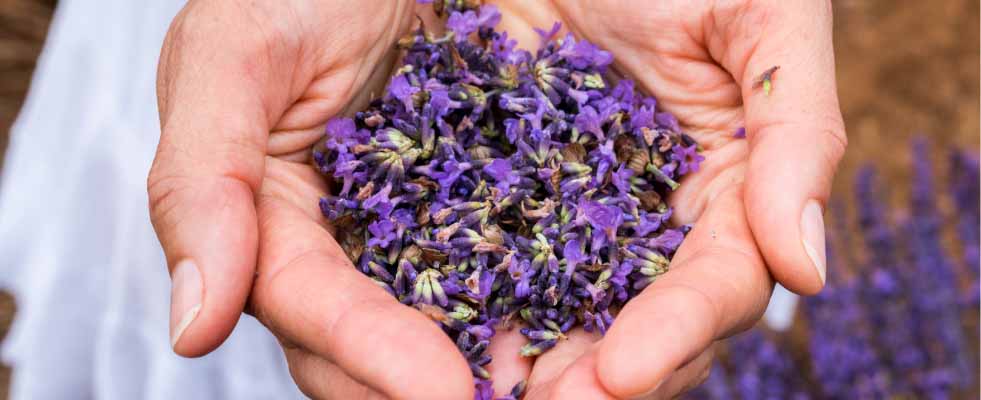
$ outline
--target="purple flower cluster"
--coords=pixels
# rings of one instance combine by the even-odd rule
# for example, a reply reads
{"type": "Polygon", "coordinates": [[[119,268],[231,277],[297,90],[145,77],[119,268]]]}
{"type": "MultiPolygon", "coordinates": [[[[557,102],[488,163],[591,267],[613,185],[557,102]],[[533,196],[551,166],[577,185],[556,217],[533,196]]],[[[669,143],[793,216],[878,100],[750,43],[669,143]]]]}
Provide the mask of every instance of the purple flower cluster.
{"type": "Polygon", "coordinates": [[[978,277],[979,169],[977,156],[958,151],[952,152],[948,176],[954,215],[945,215],[940,208],[928,143],[920,139],[913,141],[913,179],[908,211],[896,226],[889,222],[894,212],[886,207],[878,188],[875,171],[871,168],[860,169],[855,188],[860,238],[851,238],[843,207],[831,207],[836,219],[829,232],[827,257],[829,282],[821,293],[803,300],[802,313],[807,325],[806,348],[789,346],[790,339],[757,331],[730,340],[728,358],[713,368],[713,377],[689,397],[701,399],[810,398],[896,399],[901,398],[947,399],[978,397],[977,304],[978,277]],[[955,225],[958,248],[964,253],[957,262],[945,252],[943,228],[955,225]],[[862,260],[852,250],[862,250],[862,260]]]}
{"type": "Polygon", "coordinates": [[[664,201],[682,176],[698,170],[703,157],[672,115],[660,110],[655,99],[638,93],[629,79],[611,85],[603,76],[612,60],[611,54],[570,35],[557,38],[558,25],[541,33],[542,45],[535,54],[519,49],[506,33],[492,29],[501,17],[495,7],[459,0],[436,1],[436,12],[447,15],[445,35],[437,37],[421,28],[397,43],[404,52],[403,63],[393,76],[385,95],[351,118],[334,119],[327,124],[327,139],[313,154],[317,167],[335,182],[336,191],[320,201],[321,210],[339,230],[338,240],[359,269],[403,303],[417,308],[441,325],[470,363],[480,400],[491,396],[485,349],[496,328],[517,325],[530,342],[519,350],[523,356],[536,356],[556,345],[574,325],[605,334],[621,305],[665,272],[689,228],[668,226],[672,210],[664,201]]]}
{"type": "Polygon", "coordinates": [[[817,382],[821,382],[821,395],[830,398],[850,398],[877,399],[886,398],[889,393],[888,385],[890,377],[874,347],[876,339],[861,297],[863,288],[861,280],[856,276],[846,276],[847,272],[840,268],[837,251],[829,244],[827,250],[828,270],[835,272],[829,276],[831,280],[822,292],[803,303],[803,311],[809,323],[810,331],[809,348],[812,370],[817,382]]]}
{"type": "Polygon", "coordinates": [[[783,344],[776,338],[774,333],[756,329],[728,340],[728,354],[723,357],[729,361],[724,364],[717,361],[711,368],[710,374],[705,382],[684,396],[689,399],[717,399],[770,400],[805,400],[817,397],[811,395],[809,389],[794,360],[785,350],[783,344]]]}
{"type": "Polygon", "coordinates": [[[930,398],[949,398],[951,390],[964,384],[970,374],[968,355],[960,322],[960,310],[958,306],[957,279],[952,260],[946,254],[940,239],[941,217],[937,212],[937,202],[928,142],[923,138],[917,138],[913,143],[914,176],[912,182],[911,205],[911,215],[903,225],[906,231],[905,246],[914,265],[913,271],[917,277],[907,283],[912,297],[912,310],[919,322],[916,333],[926,349],[927,369],[917,382],[917,391],[930,398]]]}
{"type": "Polygon", "coordinates": [[[879,196],[876,172],[872,167],[866,167],[859,171],[855,185],[859,223],[867,253],[867,261],[862,267],[862,301],[869,306],[875,305],[876,309],[867,311],[868,321],[879,329],[878,346],[884,362],[891,374],[890,382],[891,392],[900,397],[912,395],[913,383],[925,368],[926,355],[916,338],[917,321],[913,316],[910,293],[904,283],[913,278],[910,261],[901,255],[896,232],[888,222],[886,209],[879,196]]]}
{"type": "MultiPolygon", "coordinates": [[[[955,150],[951,152],[949,165],[950,177],[950,192],[955,210],[954,224],[961,243],[961,266],[963,270],[963,275],[970,278],[975,283],[979,281],[979,272],[981,272],[981,251],[978,246],[981,241],[981,234],[979,230],[981,226],[981,210],[979,210],[979,168],[979,160],[977,155],[955,150]]],[[[963,307],[973,314],[977,314],[978,307],[981,303],[981,288],[975,284],[962,292],[961,301],[963,307]]]]}
{"type": "Polygon", "coordinates": [[[730,353],[732,358],[740,361],[739,368],[733,371],[733,382],[735,391],[741,399],[782,400],[802,400],[811,398],[803,388],[803,381],[792,360],[786,352],[782,351],[777,341],[768,337],[762,330],[754,330],[733,339],[730,343],[730,353]]]}

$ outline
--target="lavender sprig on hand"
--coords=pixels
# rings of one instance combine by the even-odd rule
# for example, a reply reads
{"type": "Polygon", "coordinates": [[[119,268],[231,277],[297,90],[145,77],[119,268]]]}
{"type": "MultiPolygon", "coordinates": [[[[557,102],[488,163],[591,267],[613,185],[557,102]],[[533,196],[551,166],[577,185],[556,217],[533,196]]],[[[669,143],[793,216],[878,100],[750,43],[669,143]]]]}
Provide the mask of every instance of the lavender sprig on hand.
{"type": "MultiPolygon", "coordinates": [[[[321,200],[321,210],[338,228],[340,243],[360,270],[403,303],[416,307],[441,325],[467,359],[477,382],[477,398],[490,398],[486,348],[497,327],[520,323],[529,343],[520,350],[523,356],[536,356],[556,345],[574,325],[605,334],[621,306],[668,269],[669,262],[689,228],[668,225],[672,211],[663,199],[679,186],[680,177],[698,170],[702,159],[696,143],[682,132],[675,117],[658,109],[656,99],[639,94],[628,79],[613,86],[603,77],[613,57],[589,42],[555,36],[559,25],[541,33],[543,46],[534,54],[518,48],[506,33],[493,30],[500,17],[496,8],[461,0],[436,0],[436,13],[447,15],[445,34],[437,37],[421,28],[398,42],[405,55],[384,96],[351,118],[334,119],[327,124],[327,138],[313,155],[318,168],[337,183],[335,192],[321,200]]],[[[511,396],[520,397],[520,387],[511,396]]]]}

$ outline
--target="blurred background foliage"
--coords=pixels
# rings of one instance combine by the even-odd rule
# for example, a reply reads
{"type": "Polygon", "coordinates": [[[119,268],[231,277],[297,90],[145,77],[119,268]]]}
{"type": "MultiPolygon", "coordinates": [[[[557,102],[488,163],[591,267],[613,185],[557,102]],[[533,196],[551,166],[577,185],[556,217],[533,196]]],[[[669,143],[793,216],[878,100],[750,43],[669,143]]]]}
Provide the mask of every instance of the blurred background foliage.
{"type": "Polygon", "coordinates": [[[943,160],[930,159],[931,142],[923,136],[910,142],[910,153],[915,161],[911,169],[909,202],[896,209],[888,207],[885,195],[892,190],[880,178],[877,168],[870,164],[861,168],[854,180],[852,199],[837,199],[830,207],[833,228],[828,233],[829,282],[820,294],[802,300],[793,330],[779,333],[759,327],[729,339],[709,381],[688,397],[695,399],[978,399],[979,224],[979,171],[977,151],[951,148],[943,160]],[[941,184],[935,178],[937,171],[947,171],[947,183],[941,184]],[[844,206],[847,201],[855,206],[855,214],[848,215],[844,206]],[[943,198],[953,206],[947,211],[937,206],[943,198]]]}
{"type": "MultiPolygon", "coordinates": [[[[740,374],[729,377],[721,363],[712,380],[718,384],[718,377],[727,377],[726,389],[753,388],[752,374],[790,380],[801,379],[808,393],[832,397],[806,381],[817,374],[810,361],[811,331],[807,321],[821,319],[819,310],[856,283],[850,278],[861,277],[874,262],[864,239],[868,237],[855,217],[859,215],[856,188],[873,186],[855,183],[860,167],[875,165],[875,193],[882,196],[883,219],[903,238],[910,237],[902,222],[916,217],[911,203],[915,161],[927,159],[908,150],[915,134],[928,137],[931,144],[928,153],[937,184],[935,214],[939,228],[938,241],[951,263],[963,263],[963,248],[954,225],[965,220],[963,207],[958,208],[949,193],[950,157],[950,148],[967,149],[976,154],[979,147],[979,11],[979,2],[970,0],[834,0],[834,36],[836,52],[838,89],[850,143],[835,183],[835,217],[829,218],[833,259],[831,271],[833,290],[804,304],[794,327],[786,335],[756,330],[734,339],[731,347],[723,352],[722,360],[747,362],[740,374]],[[805,368],[789,374],[780,370],[790,368],[805,368]]],[[[0,169],[10,127],[22,103],[57,0],[0,0],[0,169]]],[[[965,311],[967,327],[962,332],[972,367],[976,367],[979,341],[976,304],[965,311]]],[[[16,309],[11,296],[0,293],[0,339],[6,334],[16,309]]],[[[0,399],[5,399],[10,370],[0,368],[0,399]]],[[[970,374],[973,389],[959,395],[977,399],[977,369],[970,374]]],[[[978,204],[975,196],[973,220],[967,220],[976,230],[978,204]]],[[[864,329],[880,334],[883,326],[866,324],[864,329]]],[[[878,375],[872,374],[868,386],[873,390],[878,375]]],[[[962,273],[958,273],[958,285],[967,285],[962,273]]],[[[835,327],[824,327],[821,334],[830,335],[835,327]]],[[[927,395],[911,392],[907,396],[918,397],[927,395]]],[[[979,180],[974,172],[974,191],[979,180]]],[[[909,307],[911,296],[902,303],[909,307]]],[[[873,334],[872,341],[884,340],[873,334]]],[[[891,354],[885,363],[893,363],[891,354]]],[[[702,390],[700,396],[712,395],[702,390]]],[[[767,393],[757,392],[764,399],[767,393]]]]}

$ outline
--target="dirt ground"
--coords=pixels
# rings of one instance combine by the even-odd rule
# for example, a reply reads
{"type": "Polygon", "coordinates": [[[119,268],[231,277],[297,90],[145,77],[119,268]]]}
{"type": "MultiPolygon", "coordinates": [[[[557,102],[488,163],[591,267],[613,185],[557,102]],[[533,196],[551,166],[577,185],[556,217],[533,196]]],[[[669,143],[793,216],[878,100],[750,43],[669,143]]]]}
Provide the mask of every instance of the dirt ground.
{"type": "Polygon", "coordinates": [[[835,195],[850,194],[851,177],[858,166],[871,162],[877,165],[886,183],[902,198],[907,186],[909,159],[907,151],[910,137],[922,134],[930,137],[939,152],[953,145],[965,148],[979,149],[979,49],[979,2],[967,0],[946,0],[926,2],[911,0],[891,1],[835,0],[835,38],[838,90],[850,144],[835,184],[835,195]]]}
{"type": "MultiPolygon", "coordinates": [[[[835,40],[839,96],[851,144],[835,184],[835,196],[848,196],[851,192],[851,177],[857,167],[869,162],[877,164],[887,186],[891,187],[895,202],[903,201],[908,185],[908,142],[914,134],[924,134],[933,138],[938,157],[943,157],[941,150],[951,145],[979,149],[979,5],[977,1],[961,0],[920,1],[916,0],[835,0],[835,40]]],[[[42,44],[55,0],[0,0],[0,167],[7,142],[7,134],[28,87],[35,60],[42,44]]],[[[0,293],[0,339],[6,334],[15,311],[14,300],[8,295],[0,293]]],[[[6,399],[10,371],[4,367],[0,372],[0,399],[6,399]]]]}

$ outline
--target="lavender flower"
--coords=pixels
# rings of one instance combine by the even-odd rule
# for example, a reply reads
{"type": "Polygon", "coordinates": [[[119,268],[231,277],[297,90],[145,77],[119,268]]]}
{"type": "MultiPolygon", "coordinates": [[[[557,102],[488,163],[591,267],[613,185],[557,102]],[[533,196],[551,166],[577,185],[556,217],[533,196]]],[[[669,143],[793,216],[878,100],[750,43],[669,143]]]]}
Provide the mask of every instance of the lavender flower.
{"type": "Polygon", "coordinates": [[[778,344],[768,337],[760,330],[754,330],[733,338],[730,342],[730,349],[733,359],[739,360],[738,368],[734,368],[733,380],[736,391],[741,399],[806,399],[810,398],[804,389],[791,359],[779,348],[778,344]]]}
{"type": "MultiPolygon", "coordinates": [[[[519,352],[525,356],[537,356],[555,346],[575,325],[605,333],[622,305],[665,271],[688,229],[669,227],[670,207],[663,201],[704,158],[673,116],[658,109],[656,100],[635,92],[633,84],[625,79],[612,88],[603,77],[612,54],[573,36],[556,37],[560,25],[542,32],[542,45],[534,54],[516,48],[513,40],[493,29],[501,17],[495,8],[470,0],[436,0],[433,5],[438,15],[446,15],[447,34],[439,38],[420,29],[397,43],[406,53],[384,96],[350,119],[336,118],[327,124],[327,138],[314,154],[318,169],[342,184],[339,190],[321,200],[323,214],[340,226],[338,240],[362,271],[405,304],[415,307],[438,323],[455,342],[473,370],[478,400],[492,397],[485,350],[499,323],[503,329],[519,321],[529,342],[519,352]],[[488,45],[469,42],[475,36],[488,45]]],[[[523,386],[510,395],[520,398],[523,386]]]]}
{"type": "Polygon", "coordinates": [[[689,173],[687,172],[691,171],[693,172],[698,170],[700,162],[704,160],[704,157],[698,154],[695,145],[685,147],[679,146],[674,148],[670,158],[678,163],[677,171],[681,174],[689,173]]]}
{"type": "Polygon", "coordinates": [[[803,310],[808,319],[811,331],[809,345],[811,364],[815,379],[820,385],[821,394],[829,398],[846,398],[854,396],[865,399],[881,399],[890,398],[888,384],[891,378],[886,367],[875,350],[873,331],[869,323],[869,315],[862,303],[862,282],[854,276],[845,276],[849,272],[839,268],[837,251],[829,244],[826,252],[831,280],[822,292],[805,300],[803,310]]]}
{"type": "MultiPolygon", "coordinates": [[[[950,190],[956,212],[956,229],[961,248],[963,276],[975,282],[979,280],[981,253],[978,248],[981,241],[979,207],[979,160],[977,156],[962,151],[952,150],[950,156],[949,168],[951,181],[950,190]]],[[[975,285],[964,291],[962,302],[964,307],[970,309],[973,314],[981,302],[979,286],[975,285]]]]}
{"type": "Polygon", "coordinates": [[[921,322],[917,326],[916,332],[926,351],[928,370],[916,383],[918,391],[925,396],[946,398],[955,387],[964,385],[969,369],[963,334],[960,328],[956,294],[953,290],[957,285],[952,265],[945,253],[939,240],[940,219],[936,212],[937,208],[929,154],[929,144],[923,137],[913,141],[914,175],[912,189],[911,218],[904,224],[909,234],[906,247],[909,251],[909,258],[914,264],[915,278],[908,282],[912,297],[912,311],[921,322]],[[937,379],[941,375],[952,379],[937,379]]]}
{"type": "Polygon", "coordinates": [[[869,288],[863,292],[863,299],[870,307],[874,307],[875,311],[869,313],[871,322],[880,329],[881,334],[878,341],[879,349],[889,367],[894,373],[892,381],[892,390],[895,395],[902,396],[913,395],[911,384],[922,371],[925,366],[926,356],[918,344],[914,333],[917,323],[913,316],[903,277],[898,273],[908,268],[907,264],[896,257],[897,249],[896,236],[885,220],[885,212],[878,197],[874,170],[867,168],[860,171],[856,180],[856,193],[858,200],[859,220],[864,237],[864,241],[870,252],[868,264],[864,269],[863,284],[869,288]]]}
{"type": "Polygon", "coordinates": [[[505,159],[495,159],[484,167],[484,173],[496,181],[495,187],[504,194],[509,193],[511,186],[520,182],[520,178],[513,170],[511,162],[505,159]]]}
{"type": "Polygon", "coordinates": [[[948,399],[977,397],[977,314],[978,260],[978,157],[955,150],[950,159],[950,193],[954,204],[957,235],[961,241],[962,269],[955,268],[940,242],[945,220],[941,217],[927,143],[921,139],[913,141],[913,172],[911,201],[907,217],[895,228],[886,217],[892,213],[879,196],[873,169],[860,170],[856,184],[861,241],[853,240],[842,204],[832,203],[833,224],[828,232],[827,259],[830,279],[821,294],[803,299],[803,318],[806,322],[806,350],[787,345],[789,341],[761,331],[733,339],[724,363],[714,365],[710,380],[688,397],[703,399],[790,397],[881,399],[908,398],[948,399]],[[865,259],[858,263],[850,245],[864,242],[865,259]],[[788,361],[795,363],[790,374],[783,372],[788,361]],[[961,298],[956,298],[957,287],[968,288],[961,298]],[[787,387],[798,388],[788,395],[787,387]]]}

